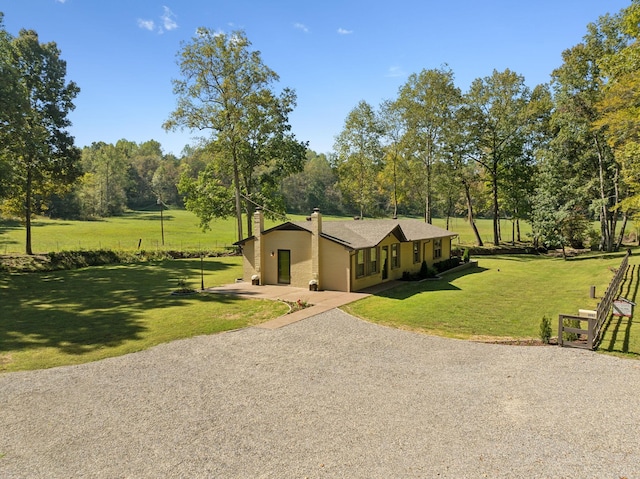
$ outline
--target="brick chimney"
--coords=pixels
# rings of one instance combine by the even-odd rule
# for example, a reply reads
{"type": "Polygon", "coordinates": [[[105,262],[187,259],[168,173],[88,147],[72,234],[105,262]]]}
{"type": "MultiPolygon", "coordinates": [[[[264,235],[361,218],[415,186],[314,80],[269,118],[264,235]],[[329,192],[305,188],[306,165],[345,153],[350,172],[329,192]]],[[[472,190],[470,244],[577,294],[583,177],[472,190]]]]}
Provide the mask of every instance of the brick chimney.
{"type": "Polygon", "coordinates": [[[320,236],[322,232],[322,217],[319,208],[314,208],[311,218],[312,242],[311,246],[312,262],[312,280],[315,280],[318,288],[321,289],[320,278],[320,236]]]}
{"type": "Polygon", "coordinates": [[[258,207],[255,211],[253,217],[254,247],[254,262],[255,272],[258,277],[259,284],[264,284],[263,280],[262,265],[263,267],[262,241],[261,237],[264,230],[264,217],[262,209],[258,207]]]}

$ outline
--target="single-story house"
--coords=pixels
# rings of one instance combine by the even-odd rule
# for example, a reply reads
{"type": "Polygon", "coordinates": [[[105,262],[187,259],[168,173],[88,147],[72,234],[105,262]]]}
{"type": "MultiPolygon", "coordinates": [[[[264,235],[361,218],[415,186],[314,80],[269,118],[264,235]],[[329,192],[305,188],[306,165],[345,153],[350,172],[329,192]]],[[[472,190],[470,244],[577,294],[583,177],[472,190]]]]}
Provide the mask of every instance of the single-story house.
{"type": "Polygon", "coordinates": [[[404,272],[414,273],[419,271],[423,260],[430,266],[439,261],[448,259],[451,254],[451,241],[457,234],[418,220],[399,220],[395,219],[323,221],[320,211],[316,209],[306,221],[286,222],[265,231],[263,212],[258,208],[253,217],[254,235],[238,242],[243,252],[243,280],[262,285],[272,285],[283,284],[305,288],[312,286],[322,290],[357,291],[384,282],[401,278],[404,272]]]}

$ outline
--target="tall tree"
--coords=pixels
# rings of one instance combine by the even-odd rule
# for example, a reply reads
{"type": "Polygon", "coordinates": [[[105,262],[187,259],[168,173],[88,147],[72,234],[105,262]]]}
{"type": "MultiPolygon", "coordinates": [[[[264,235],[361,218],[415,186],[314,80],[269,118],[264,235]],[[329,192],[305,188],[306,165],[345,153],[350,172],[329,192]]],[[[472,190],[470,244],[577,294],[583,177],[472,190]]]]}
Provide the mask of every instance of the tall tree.
{"type": "Polygon", "coordinates": [[[419,178],[424,204],[424,218],[427,223],[432,223],[432,205],[434,163],[442,160],[447,141],[446,137],[461,99],[461,92],[454,84],[453,72],[448,68],[444,67],[439,69],[424,70],[417,74],[412,74],[406,83],[400,89],[396,103],[405,124],[405,133],[402,141],[405,149],[414,164],[410,169],[412,177],[419,178]]]}
{"type": "Polygon", "coordinates": [[[10,189],[12,175],[10,152],[18,146],[19,138],[14,132],[22,127],[23,117],[21,113],[27,109],[26,97],[20,89],[19,73],[13,59],[13,37],[4,29],[2,12],[0,12],[0,201],[7,195],[10,189]]]}
{"type": "Polygon", "coordinates": [[[81,197],[84,199],[82,207],[85,217],[105,217],[122,214],[126,206],[127,166],[127,160],[122,151],[113,145],[101,142],[94,143],[89,147],[85,147],[82,151],[82,165],[85,175],[89,175],[82,183],[81,197]]]}
{"type": "MultiPolygon", "coordinates": [[[[634,0],[631,5],[622,11],[620,27],[627,45],[606,54],[599,63],[608,80],[604,88],[603,95],[595,105],[600,116],[594,123],[596,130],[606,129],[608,146],[614,151],[616,159],[620,164],[622,178],[629,189],[629,195],[620,202],[620,208],[627,219],[626,211],[630,211],[637,218],[640,208],[640,162],[636,161],[640,154],[640,1],[634,0]]],[[[618,242],[620,244],[624,230],[623,226],[618,242]]]]}
{"type": "Polygon", "coordinates": [[[307,214],[316,207],[328,214],[342,214],[342,200],[337,186],[338,180],[337,173],[332,167],[325,154],[318,154],[311,150],[307,150],[307,159],[303,171],[290,176],[282,182],[282,192],[286,200],[287,211],[307,214]]]}
{"type": "Polygon", "coordinates": [[[377,189],[376,178],[382,166],[383,151],[381,143],[383,129],[378,117],[371,105],[364,101],[360,101],[356,107],[350,111],[345,121],[343,129],[336,138],[335,144],[336,158],[340,187],[344,195],[352,199],[359,209],[360,218],[364,218],[364,213],[373,209],[377,196],[377,189]]]}
{"type": "Polygon", "coordinates": [[[468,123],[467,115],[469,110],[461,108],[456,111],[454,123],[455,127],[450,129],[448,135],[450,139],[446,148],[444,162],[448,175],[457,178],[460,183],[467,213],[467,220],[474,234],[478,246],[484,245],[475,222],[474,205],[475,192],[483,190],[478,172],[479,166],[473,161],[474,145],[474,139],[468,130],[463,127],[468,123]]]}
{"type": "Polygon", "coordinates": [[[9,141],[2,146],[2,156],[7,159],[10,167],[11,188],[8,195],[14,206],[18,205],[25,220],[26,231],[25,252],[33,255],[31,224],[35,193],[46,195],[63,190],[75,180],[80,172],[78,167],[79,151],[74,147],[73,138],[66,129],[70,124],[68,113],[74,109],[73,100],[80,90],[74,82],[66,82],[66,62],[61,59],[60,52],[55,43],[40,43],[36,32],[31,30],[21,30],[18,37],[12,39],[8,58],[2,60],[10,65],[10,80],[14,82],[8,87],[15,95],[8,98],[12,107],[19,108],[19,120],[8,124],[3,121],[2,136],[9,141]]]}
{"type": "Polygon", "coordinates": [[[499,221],[500,215],[499,185],[509,165],[523,157],[531,120],[528,107],[530,91],[524,83],[523,77],[507,69],[501,72],[494,70],[491,76],[474,80],[465,98],[466,117],[468,121],[466,126],[472,139],[473,145],[472,157],[483,168],[489,179],[492,202],[493,230],[493,241],[497,247],[500,243],[499,221]]]}
{"type": "MultiPolygon", "coordinates": [[[[221,153],[221,161],[227,162],[232,179],[238,240],[243,238],[242,214],[253,210],[253,203],[247,188],[254,184],[254,175],[258,162],[271,163],[266,167],[283,174],[302,167],[305,147],[294,139],[289,131],[288,116],[295,104],[295,93],[287,88],[278,96],[273,90],[273,84],[279,80],[278,75],[263,63],[259,51],[251,50],[251,45],[244,32],[238,31],[228,34],[220,34],[204,28],[199,28],[195,36],[189,43],[183,44],[178,56],[182,79],[172,81],[177,98],[177,106],[163,126],[167,129],[184,128],[210,132],[210,141],[216,143],[216,150],[221,153]],[[288,164],[294,154],[294,165],[288,164]]],[[[196,188],[192,193],[197,194],[200,189],[196,188]]],[[[248,216],[248,226],[252,222],[248,216]]],[[[224,194],[225,189],[217,191],[224,194]]]]}
{"type": "Polygon", "coordinates": [[[402,197],[404,197],[404,192],[400,190],[401,181],[399,177],[399,165],[404,159],[402,147],[402,138],[405,132],[405,125],[402,118],[401,112],[396,102],[387,100],[383,102],[380,108],[380,118],[384,133],[383,140],[385,140],[384,151],[385,158],[384,165],[384,169],[381,173],[381,185],[390,192],[393,214],[393,218],[397,218],[398,214],[398,205],[402,197]]]}
{"type": "Polygon", "coordinates": [[[552,73],[552,84],[556,106],[552,120],[557,130],[553,143],[556,151],[562,151],[570,155],[578,173],[582,175],[586,194],[591,200],[590,206],[599,218],[601,234],[600,249],[611,251],[614,247],[614,239],[618,214],[616,207],[620,200],[620,166],[615,157],[614,153],[607,142],[606,126],[598,126],[600,114],[597,108],[598,102],[602,99],[605,86],[608,80],[600,66],[601,60],[625,47],[626,40],[620,29],[620,17],[605,15],[595,23],[589,24],[583,42],[563,52],[563,64],[552,73]]]}

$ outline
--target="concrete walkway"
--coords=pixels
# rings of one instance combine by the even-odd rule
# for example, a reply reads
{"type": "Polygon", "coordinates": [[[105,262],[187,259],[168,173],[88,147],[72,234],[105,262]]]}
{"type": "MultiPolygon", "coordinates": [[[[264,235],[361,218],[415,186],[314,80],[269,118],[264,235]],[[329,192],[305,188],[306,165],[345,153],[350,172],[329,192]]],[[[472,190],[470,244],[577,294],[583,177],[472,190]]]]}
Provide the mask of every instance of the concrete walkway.
{"type": "Polygon", "coordinates": [[[246,282],[236,283],[218,287],[209,288],[205,290],[212,293],[236,295],[244,297],[295,302],[299,300],[311,304],[312,306],[279,317],[255,327],[267,329],[276,329],[319,314],[394,287],[398,285],[399,281],[390,281],[359,292],[325,291],[311,291],[307,289],[281,285],[269,285],[257,286],[246,282]]]}

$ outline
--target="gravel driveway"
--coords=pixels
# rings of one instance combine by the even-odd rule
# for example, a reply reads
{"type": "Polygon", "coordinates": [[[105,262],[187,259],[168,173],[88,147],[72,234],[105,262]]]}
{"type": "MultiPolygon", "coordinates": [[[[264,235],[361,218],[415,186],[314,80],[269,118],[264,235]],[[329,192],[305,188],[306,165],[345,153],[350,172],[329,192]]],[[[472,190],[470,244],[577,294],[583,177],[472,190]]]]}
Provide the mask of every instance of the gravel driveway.
{"type": "Polygon", "coordinates": [[[5,478],[153,478],[168,477],[275,478],[483,478],[640,478],[640,362],[556,347],[521,347],[481,344],[426,336],[365,323],[336,309],[277,330],[253,328],[168,343],[143,352],[83,365],[0,375],[0,477],[5,478]]]}

